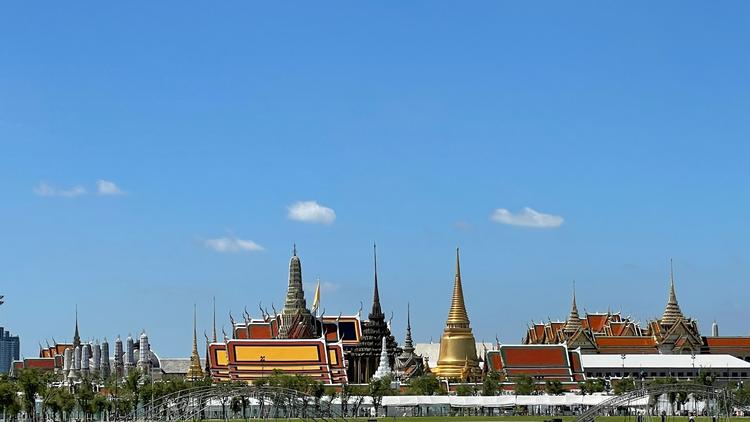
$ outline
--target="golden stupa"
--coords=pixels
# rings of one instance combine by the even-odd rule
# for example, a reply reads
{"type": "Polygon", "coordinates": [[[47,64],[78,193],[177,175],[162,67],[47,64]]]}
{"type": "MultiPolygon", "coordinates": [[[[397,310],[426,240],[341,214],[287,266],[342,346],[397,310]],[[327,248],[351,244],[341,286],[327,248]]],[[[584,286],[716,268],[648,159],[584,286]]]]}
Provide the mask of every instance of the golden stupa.
{"type": "Polygon", "coordinates": [[[462,379],[473,378],[481,373],[476,350],[476,342],[472,332],[464,301],[460,269],[459,250],[456,249],[456,271],[452,301],[445,328],[440,343],[439,359],[433,371],[439,378],[454,379],[462,379]]]}

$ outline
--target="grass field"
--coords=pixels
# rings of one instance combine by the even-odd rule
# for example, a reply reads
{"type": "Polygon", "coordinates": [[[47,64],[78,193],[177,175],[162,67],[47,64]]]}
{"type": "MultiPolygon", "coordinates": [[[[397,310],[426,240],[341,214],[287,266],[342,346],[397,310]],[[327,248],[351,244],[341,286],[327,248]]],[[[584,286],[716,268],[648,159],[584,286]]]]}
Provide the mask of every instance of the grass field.
{"type": "MultiPolygon", "coordinates": [[[[508,422],[542,422],[554,418],[558,418],[563,420],[563,422],[575,422],[576,416],[452,416],[400,417],[389,416],[377,418],[379,422],[409,421],[418,422],[458,422],[463,421],[474,422],[491,421],[508,422]]],[[[636,418],[633,416],[628,417],[620,416],[601,416],[596,418],[596,422],[635,422],[636,418]]],[[[750,417],[734,417],[732,418],[720,418],[719,422],[750,422],[750,417]]],[[[668,416],[666,422],[688,422],[688,417],[674,416],[668,416]]],[[[711,417],[696,417],[695,422],[712,422],[711,417]]],[[[643,422],[660,422],[660,418],[657,416],[649,418],[645,417],[643,422]]],[[[267,422],[280,422],[291,421],[295,419],[263,419],[267,422]]],[[[347,418],[348,421],[365,422],[370,418],[347,418]]],[[[226,422],[222,420],[204,420],[204,422],[226,422]]],[[[230,419],[229,422],[234,421],[242,421],[242,419],[230,419]]],[[[251,422],[257,419],[249,419],[251,422]]]]}

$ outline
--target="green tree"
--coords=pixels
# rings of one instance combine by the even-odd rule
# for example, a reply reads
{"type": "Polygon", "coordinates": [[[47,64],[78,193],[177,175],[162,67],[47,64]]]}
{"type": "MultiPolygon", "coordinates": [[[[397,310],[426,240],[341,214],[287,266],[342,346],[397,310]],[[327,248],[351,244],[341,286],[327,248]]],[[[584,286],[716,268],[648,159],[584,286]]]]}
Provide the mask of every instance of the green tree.
{"type": "Polygon", "coordinates": [[[352,388],[348,383],[342,384],[339,392],[340,406],[341,416],[344,417],[347,415],[348,409],[349,401],[352,392],[352,388]]]}
{"type": "Polygon", "coordinates": [[[549,395],[562,395],[565,391],[561,381],[557,380],[547,380],[545,384],[545,392],[549,395]]]}
{"type": "Polygon", "coordinates": [[[20,408],[20,403],[18,399],[18,387],[12,380],[5,376],[1,376],[0,379],[0,411],[7,416],[15,416],[18,412],[20,408]],[[10,411],[15,409],[15,412],[10,411]]]}
{"type": "Polygon", "coordinates": [[[698,375],[696,381],[700,384],[708,386],[712,386],[714,384],[715,380],[715,374],[711,373],[711,372],[701,368],[698,373],[698,375]]]}
{"type": "Polygon", "coordinates": [[[416,395],[433,395],[440,391],[440,381],[433,374],[429,373],[421,376],[412,378],[409,382],[409,393],[416,395]]]}
{"type": "Polygon", "coordinates": [[[33,421],[36,421],[36,408],[35,403],[37,395],[40,395],[44,393],[47,385],[45,377],[35,368],[27,368],[19,371],[17,382],[19,389],[23,394],[23,399],[24,409],[33,421]]]}
{"type": "Polygon", "coordinates": [[[531,395],[535,389],[535,385],[534,381],[530,376],[526,375],[522,375],[514,378],[515,387],[515,391],[516,395],[531,395]]]}
{"type": "Polygon", "coordinates": [[[77,387],[75,394],[75,398],[77,403],[80,410],[84,416],[84,420],[88,420],[93,413],[91,403],[95,396],[91,382],[84,378],[81,383],[77,387]]]}
{"type": "Polygon", "coordinates": [[[69,420],[73,411],[75,407],[75,399],[74,395],[64,388],[60,388],[58,392],[58,398],[57,398],[62,416],[64,420],[69,420]]]}
{"type": "Polygon", "coordinates": [[[57,401],[57,397],[61,388],[49,388],[47,393],[44,398],[44,404],[45,408],[50,410],[52,413],[52,417],[53,421],[57,421],[57,415],[61,413],[59,405],[57,401]]]}
{"type": "Polygon", "coordinates": [[[249,403],[247,397],[243,396],[236,396],[232,398],[230,404],[230,410],[236,415],[241,414],[242,419],[245,419],[246,409],[249,403]]]}
{"type": "Polygon", "coordinates": [[[483,382],[482,387],[482,396],[493,396],[497,394],[499,390],[501,381],[501,374],[495,371],[489,371],[486,375],[483,382]]]}
{"type": "Polygon", "coordinates": [[[328,413],[329,417],[334,417],[333,412],[333,404],[334,400],[338,397],[338,390],[334,387],[325,387],[325,389],[324,394],[327,399],[328,409],[328,413]]]}
{"type": "Polygon", "coordinates": [[[373,406],[375,411],[375,415],[377,415],[381,404],[383,396],[393,394],[391,387],[392,380],[390,376],[386,376],[379,379],[374,379],[370,381],[369,388],[369,394],[372,399],[373,406]]]}
{"type": "Polygon", "coordinates": [[[462,385],[458,385],[456,388],[456,395],[459,396],[470,396],[474,395],[475,391],[475,390],[472,386],[463,384],[462,385]]]}
{"type": "Polygon", "coordinates": [[[591,394],[599,392],[604,392],[606,387],[606,383],[604,379],[599,378],[595,379],[587,379],[583,382],[579,382],[579,389],[582,395],[591,394]]]}
{"type": "Polygon", "coordinates": [[[613,386],[614,394],[619,395],[632,391],[636,390],[636,385],[634,379],[629,377],[627,377],[612,381],[613,386]]]}
{"type": "Polygon", "coordinates": [[[352,406],[352,415],[356,418],[359,412],[359,410],[363,402],[365,397],[367,396],[369,391],[368,387],[362,386],[353,386],[351,390],[351,394],[354,398],[352,406]]]}
{"type": "Polygon", "coordinates": [[[129,407],[132,407],[132,411],[137,415],[140,396],[141,382],[141,371],[135,368],[131,368],[124,380],[123,387],[125,393],[125,401],[129,403],[129,407]]]}

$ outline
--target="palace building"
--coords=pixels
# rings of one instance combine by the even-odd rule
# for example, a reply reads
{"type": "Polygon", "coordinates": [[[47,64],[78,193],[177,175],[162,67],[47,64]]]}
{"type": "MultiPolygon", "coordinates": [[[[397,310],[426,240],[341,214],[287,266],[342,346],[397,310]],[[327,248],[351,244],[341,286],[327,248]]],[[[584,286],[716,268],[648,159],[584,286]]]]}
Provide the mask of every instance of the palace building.
{"type": "Polygon", "coordinates": [[[701,336],[697,321],[684,315],[678,303],[675,286],[674,272],[670,270],[670,279],[667,303],[661,317],[648,322],[645,326],[619,313],[588,313],[582,318],[579,314],[574,289],[570,313],[565,321],[553,321],[545,323],[533,323],[528,329],[524,340],[524,344],[564,344],[571,349],[579,348],[582,354],[726,354],[750,362],[750,337],[719,337],[718,326],[714,321],[710,336],[701,336]]]}

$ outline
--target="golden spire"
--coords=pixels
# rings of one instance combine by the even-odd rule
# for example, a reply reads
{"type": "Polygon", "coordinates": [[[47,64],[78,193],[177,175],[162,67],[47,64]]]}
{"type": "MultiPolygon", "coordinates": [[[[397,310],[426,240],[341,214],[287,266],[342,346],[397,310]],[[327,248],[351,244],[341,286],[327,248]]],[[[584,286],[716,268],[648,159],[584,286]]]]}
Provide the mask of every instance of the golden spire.
{"type": "Polygon", "coordinates": [[[465,374],[469,376],[479,371],[479,367],[476,349],[476,341],[473,335],[465,305],[461,281],[459,249],[456,249],[456,272],[452,299],[447,321],[440,343],[440,350],[437,365],[434,369],[434,373],[440,378],[455,379],[462,379],[465,374]]]}
{"type": "Polygon", "coordinates": [[[190,366],[186,374],[186,378],[189,380],[197,380],[203,378],[203,372],[201,367],[200,358],[197,347],[197,340],[196,315],[197,313],[196,306],[194,303],[193,333],[193,346],[190,361],[190,366]]]}
{"type": "Polygon", "coordinates": [[[668,302],[663,313],[661,321],[662,324],[675,324],[679,320],[684,318],[678,303],[676,296],[672,259],[670,259],[670,288],[668,298],[668,302]]]}
{"type": "Polygon", "coordinates": [[[569,334],[574,333],[583,326],[582,325],[577,307],[576,298],[575,281],[573,281],[573,287],[572,306],[571,311],[564,327],[564,331],[569,334]]]}
{"type": "Polygon", "coordinates": [[[456,252],[456,270],[453,293],[452,299],[447,321],[447,326],[454,328],[468,328],[470,323],[466,309],[463,294],[460,267],[459,249],[457,247],[456,252]]]}

